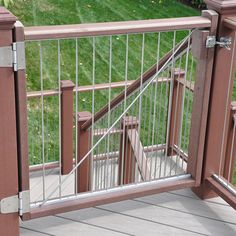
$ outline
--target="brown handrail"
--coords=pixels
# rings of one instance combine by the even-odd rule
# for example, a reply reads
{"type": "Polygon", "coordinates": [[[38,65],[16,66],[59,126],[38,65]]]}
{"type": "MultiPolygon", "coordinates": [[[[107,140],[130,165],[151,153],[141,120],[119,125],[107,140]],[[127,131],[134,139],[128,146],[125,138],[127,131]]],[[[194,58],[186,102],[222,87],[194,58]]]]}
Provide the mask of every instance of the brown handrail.
{"type": "Polygon", "coordinates": [[[70,38],[94,36],[125,34],[134,33],[157,32],[163,31],[184,30],[198,28],[209,28],[211,25],[211,20],[205,17],[201,16],[196,16],[194,17],[171,18],[165,19],[139,20],[135,21],[112,22],[102,23],[79,24],[69,25],[43,26],[25,27],[25,40],[44,40],[51,39],[70,38]]]}
{"type": "MultiPolygon", "coordinates": [[[[96,122],[98,120],[104,116],[109,110],[110,109],[112,109],[120,103],[127,97],[137,89],[140,87],[141,83],[143,83],[143,84],[149,80],[157,71],[157,64],[155,64],[149,68],[144,74],[137,79],[128,87],[126,91],[124,90],[117,96],[113,99],[111,100],[110,104],[105,105],[102,109],[97,112],[92,118],[88,120],[82,125],[81,129],[84,130],[88,129],[92,124],[92,121],[96,122]]],[[[172,55],[173,53],[173,49],[172,49],[159,61],[158,68],[161,68],[168,60],[172,55]]],[[[186,41],[180,48],[180,46],[182,42],[175,46],[174,50],[179,50],[174,54],[177,56],[181,54],[187,47],[188,45],[188,41],[186,41]]]]}
{"type": "MultiPolygon", "coordinates": [[[[84,85],[76,87],[73,90],[73,92],[88,92],[93,91],[110,89],[119,88],[123,88],[123,87],[131,85],[135,80],[131,80],[129,81],[120,81],[116,82],[106,83],[91,85],[84,85]]],[[[50,89],[52,90],[34,91],[27,92],[27,99],[36,98],[38,98],[42,96],[45,97],[60,95],[58,94],[60,93],[58,89],[50,89]]],[[[160,83],[165,82],[163,83],[170,81],[170,78],[164,77],[160,77],[153,81],[153,83],[160,83]]]]}

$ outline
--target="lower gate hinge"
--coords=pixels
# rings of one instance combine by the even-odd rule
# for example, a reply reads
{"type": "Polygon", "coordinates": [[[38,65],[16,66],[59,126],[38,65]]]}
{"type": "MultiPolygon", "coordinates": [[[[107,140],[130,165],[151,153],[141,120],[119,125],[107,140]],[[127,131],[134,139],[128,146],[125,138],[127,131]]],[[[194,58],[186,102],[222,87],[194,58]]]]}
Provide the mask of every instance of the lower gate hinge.
{"type": "Polygon", "coordinates": [[[228,50],[231,50],[230,45],[231,47],[232,42],[232,38],[224,37],[220,37],[219,41],[217,41],[216,36],[208,36],[206,42],[206,48],[212,48],[216,46],[216,45],[220,45],[219,46],[228,50]]]}
{"type": "Polygon", "coordinates": [[[20,217],[21,216],[25,213],[30,212],[30,191],[29,190],[20,192],[18,193],[20,194],[12,196],[4,198],[0,200],[0,214],[19,213],[20,217]]]}

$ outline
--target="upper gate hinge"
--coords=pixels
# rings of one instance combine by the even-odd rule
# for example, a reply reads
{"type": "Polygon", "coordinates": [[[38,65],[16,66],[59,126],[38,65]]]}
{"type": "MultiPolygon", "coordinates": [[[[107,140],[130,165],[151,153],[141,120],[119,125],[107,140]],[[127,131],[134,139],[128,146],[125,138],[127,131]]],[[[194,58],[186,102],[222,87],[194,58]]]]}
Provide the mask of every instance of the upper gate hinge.
{"type": "Polygon", "coordinates": [[[13,54],[13,63],[14,71],[16,71],[21,70],[26,68],[25,61],[25,43],[23,42],[14,42],[12,46],[13,54]]]}
{"type": "Polygon", "coordinates": [[[19,71],[17,70],[25,69],[25,46],[24,42],[15,42],[10,46],[0,47],[0,68],[11,67],[13,67],[14,71],[19,71]]]}
{"type": "Polygon", "coordinates": [[[0,214],[19,213],[20,217],[21,216],[25,213],[30,212],[30,191],[28,190],[26,191],[19,192],[19,195],[16,195],[4,198],[0,200],[0,214]]]}
{"type": "Polygon", "coordinates": [[[216,46],[216,45],[220,45],[219,46],[228,50],[231,50],[230,47],[232,43],[232,38],[225,37],[221,37],[219,41],[217,41],[216,36],[208,36],[206,42],[206,48],[212,48],[216,46]]]}

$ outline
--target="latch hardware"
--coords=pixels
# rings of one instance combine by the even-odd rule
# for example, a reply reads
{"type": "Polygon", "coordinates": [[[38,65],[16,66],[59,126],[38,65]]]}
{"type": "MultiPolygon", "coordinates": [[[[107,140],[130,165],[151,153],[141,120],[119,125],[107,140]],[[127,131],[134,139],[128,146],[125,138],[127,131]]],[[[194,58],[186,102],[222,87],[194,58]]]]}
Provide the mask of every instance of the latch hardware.
{"type": "Polygon", "coordinates": [[[206,48],[212,48],[216,46],[216,45],[220,45],[219,46],[228,50],[230,50],[230,47],[232,43],[232,39],[230,38],[225,37],[221,37],[219,41],[217,41],[215,36],[208,36],[206,42],[206,48]]]}
{"type": "Polygon", "coordinates": [[[23,191],[18,194],[20,195],[16,195],[4,198],[0,200],[0,213],[2,214],[6,214],[19,212],[19,214],[20,216],[30,211],[30,191],[23,191]]]}

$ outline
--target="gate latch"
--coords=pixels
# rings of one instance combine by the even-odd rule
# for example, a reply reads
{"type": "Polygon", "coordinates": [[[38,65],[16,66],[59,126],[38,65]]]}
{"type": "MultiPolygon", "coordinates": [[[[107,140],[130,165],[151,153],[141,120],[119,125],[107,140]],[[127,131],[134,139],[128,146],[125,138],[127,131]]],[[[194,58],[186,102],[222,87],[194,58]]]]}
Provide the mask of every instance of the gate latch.
{"type": "Polygon", "coordinates": [[[231,50],[230,47],[232,43],[232,38],[225,37],[221,37],[219,41],[216,40],[216,36],[208,36],[206,42],[206,48],[212,48],[216,46],[216,45],[220,45],[219,46],[228,50],[231,50]]]}
{"type": "Polygon", "coordinates": [[[20,216],[30,211],[30,195],[29,191],[23,191],[18,193],[20,194],[4,198],[0,200],[0,214],[4,214],[15,213],[19,212],[19,214],[20,216]]]}

